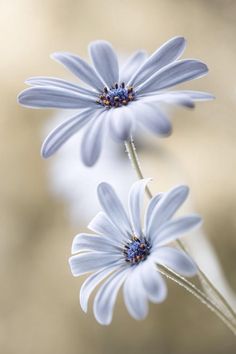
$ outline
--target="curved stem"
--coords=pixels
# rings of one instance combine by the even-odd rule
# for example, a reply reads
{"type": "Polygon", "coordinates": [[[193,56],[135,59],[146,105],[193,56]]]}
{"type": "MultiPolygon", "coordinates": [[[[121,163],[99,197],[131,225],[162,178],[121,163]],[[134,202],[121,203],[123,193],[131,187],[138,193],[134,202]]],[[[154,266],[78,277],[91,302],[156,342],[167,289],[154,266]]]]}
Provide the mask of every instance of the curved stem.
{"type": "Polygon", "coordinates": [[[170,269],[169,268],[158,265],[158,271],[165,276],[175,282],[179,285],[183,287],[189,292],[197,298],[219,317],[231,331],[236,337],[236,327],[231,322],[228,318],[221,310],[217,305],[212,302],[210,298],[209,298],[199,289],[192,283],[183,277],[176,273],[170,269]]]}
{"type": "MultiPolygon", "coordinates": [[[[126,153],[127,151],[130,160],[137,174],[139,179],[144,179],[144,177],[141,168],[136,151],[136,150],[133,139],[131,137],[130,141],[125,141],[126,153]]],[[[151,200],[152,197],[152,194],[148,186],[146,188],[146,192],[148,196],[151,200]]]]}
{"type": "MultiPolygon", "coordinates": [[[[225,308],[230,315],[229,319],[220,307],[219,309],[217,302],[211,299],[204,293],[193,284],[172,271],[168,270],[169,274],[165,273],[167,270],[162,269],[163,275],[167,276],[184,287],[190,292],[197,297],[200,301],[204,303],[230,328],[232,332],[236,335],[236,317],[235,313],[231,307],[218,290],[214,286],[197,265],[199,274],[199,278],[202,284],[201,277],[205,281],[208,286],[225,308]],[[183,284],[183,279],[185,280],[183,284]]],[[[130,160],[140,180],[144,178],[138,158],[135,147],[133,139],[131,137],[130,141],[125,141],[125,146],[130,160]]],[[[181,249],[188,253],[185,248],[182,242],[178,239],[177,243],[181,249]]],[[[149,188],[146,186],[146,192],[150,200],[153,196],[149,188]]]]}
{"type": "MultiPolygon", "coordinates": [[[[200,268],[197,264],[197,266],[197,267],[201,284],[202,283],[205,282],[206,284],[211,290],[218,298],[222,303],[225,307],[228,312],[233,319],[236,326],[236,316],[235,312],[223,296],[211,282],[205,274],[200,268]]],[[[182,250],[186,253],[189,254],[189,253],[184,245],[181,241],[182,240],[177,240],[177,243],[182,250]]],[[[202,284],[203,286],[205,285],[203,284],[202,284]]]]}

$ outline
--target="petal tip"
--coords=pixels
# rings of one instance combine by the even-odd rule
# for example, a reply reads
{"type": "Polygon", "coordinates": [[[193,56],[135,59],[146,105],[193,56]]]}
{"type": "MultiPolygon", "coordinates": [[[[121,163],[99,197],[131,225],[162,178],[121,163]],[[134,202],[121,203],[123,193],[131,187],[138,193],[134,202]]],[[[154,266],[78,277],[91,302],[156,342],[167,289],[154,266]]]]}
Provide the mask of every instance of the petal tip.
{"type": "Polygon", "coordinates": [[[21,104],[21,93],[17,96],[16,100],[18,104],[21,104]]]}
{"type": "Polygon", "coordinates": [[[209,68],[208,67],[204,62],[200,61],[199,62],[200,66],[201,65],[203,72],[204,73],[208,73],[209,72],[209,68]]]}
{"type": "Polygon", "coordinates": [[[75,240],[73,240],[71,248],[71,254],[73,255],[77,253],[78,251],[78,250],[74,241],[75,240]]]}
{"type": "Polygon", "coordinates": [[[184,44],[188,43],[187,42],[186,38],[184,36],[180,35],[178,36],[176,36],[171,39],[177,41],[178,41],[183,43],[184,44]]]}
{"type": "Polygon", "coordinates": [[[184,196],[186,199],[190,191],[190,188],[186,185],[178,185],[171,190],[173,191],[178,191],[179,194],[180,192],[183,196],[184,194],[184,196]]]}
{"type": "Polygon", "coordinates": [[[189,268],[188,274],[185,275],[188,277],[193,277],[197,275],[198,271],[197,265],[194,263],[192,265],[192,269],[190,270],[189,268]]]}
{"type": "Polygon", "coordinates": [[[94,310],[94,315],[96,320],[100,325],[107,326],[111,324],[112,320],[112,318],[101,318],[101,316],[99,316],[96,312],[96,310],[94,310]]]}
{"type": "Polygon", "coordinates": [[[216,96],[212,94],[209,94],[209,95],[208,99],[211,100],[217,99],[216,98],[216,96]]]}
{"type": "Polygon", "coordinates": [[[61,57],[62,57],[67,53],[65,52],[53,52],[55,53],[51,53],[49,56],[50,58],[56,61],[60,61],[61,57]]]}
{"type": "Polygon", "coordinates": [[[194,215],[195,221],[195,227],[198,227],[202,225],[204,221],[202,217],[200,215],[196,214],[194,215]]]}
{"type": "Polygon", "coordinates": [[[77,275],[75,271],[74,264],[74,257],[76,256],[71,256],[73,257],[70,257],[68,261],[71,272],[74,277],[78,276],[77,275]]]}
{"type": "Polygon", "coordinates": [[[182,185],[179,187],[182,187],[182,189],[186,194],[187,196],[189,194],[190,190],[190,188],[186,185],[182,185]]]}
{"type": "Polygon", "coordinates": [[[40,154],[43,159],[47,159],[53,155],[52,151],[51,153],[50,150],[46,148],[45,144],[43,144],[41,148],[40,154]]]}
{"type": "Polygon", "coordinates": [[[58,52],[53,52],[55,53],[51,53],[49,56],[49,58],[57,61],[57,56],[58,52]]]}
{"type": "Polygon", "coordinates": [[[104,193],[105,188],[109,188],[110,186],[111,185],[106,182],[102,182],[98,184],[97,189],[97,194],[99,195],[104,193]]]}
{"type": "Polygon", "coordinates": [[[29,103],[27,99],[28,97],[27,98],[28,91],[31,89],[29,88],[28,88],[24,90],[18,95],[16,100],[18,104],[24,107],[29,108],[37,108],[35,107],[30,104],[29,103]]]}
{"type": "Polygon", "coordinates": [[[27,90],[24,90],[20,92],[17,97],[17,103],[21,105],[24,105],[25,104],[24,100],[25,92],[27,90]]]}
{"type": "Polygon", "coordinates": [[[85,166],[90,167],[92,167],[96,164],[97,160],[98,159],[94,160],[95,159],[85,157],[82,155],[81,157],[83,162],[85,166]]]}
{"type": "Polygon", "coordinates": [[[82,300],[81,298],[80,300],[80,304],[81,308],[84,313],[87,313],[88,309],[87,303],[86,305],[82,300]]]}
{"type": "Polygon", "coordinates": [[[169,121],[169,124],[165,126],[161,127],[160,131],[156,134],[161,137],[166,137],[166,138],[172,135],[173,129],[172,125],[169,121]]]}
{"type": "Polygon", "coordinates": [[[100,39],[92,41],[91,41],[88,46],[90,48],[92,47],[90,46],[103,44],[107,45],[112,46],[110,42],[104,39],[100,39]]]}
{"type": "Polygon", "coordinates": [[[173,129],[171,123],[170,126],[164,131],[163,132],[163,136],[168,137],[171,135],[172,135],[173,129]]]}

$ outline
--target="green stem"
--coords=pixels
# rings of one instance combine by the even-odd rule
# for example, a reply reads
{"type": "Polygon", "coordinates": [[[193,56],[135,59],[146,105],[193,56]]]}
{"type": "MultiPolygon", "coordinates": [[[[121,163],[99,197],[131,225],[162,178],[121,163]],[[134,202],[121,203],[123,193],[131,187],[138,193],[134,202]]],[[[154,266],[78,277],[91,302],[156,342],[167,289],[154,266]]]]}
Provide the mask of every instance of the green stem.
{"type": "Polygon", "coordinates": [[[208,297],[199,289],[192,283],[183,277],[173,271],[167,267],[165,267],[158,265],[158,271],[165,276],[175,282],[179,285],[183,287],[189,292],[197,298],[200,302],[204,304],[214,313],[219,317],[232,332],[236,337],[236,328],[235,326],[216,304],[212,302],[210,298],[208,297]]]}
{"type": "MultiPolygon", "coordinates": [[[[211,282],[207,277],[204,272],[200,269],[198,265],[197,265],[200,281],[201,283],[205,282],[207,286],[208,286],[218,299],[223,305],[225,307],[229,314],[232,318],[236,326],[236,315],[234,311],[230,305],[228,303],[223,296],[211,282]]],[[[189,253],[183,243],[179,240],[177,240],[177,243],[181,249],[185,251],[185,253],[189,253]]],[[[205,285],[203,284],[202,284],[203,286],[205,285]]]]}
{"type": "MultiPolygon", "coordinates": [[[[202,284],[201,278],[203,279],[211,290],[216,296],[218,300],[225,308],[230,315],[230,319],[218,306],[217,302],[213,301],[205,294],[193,284],[188,281],[176,273],[166,268],[161,270],[162,274],[163,274],[185,288],[199,299],[201,302],[206,304],[208,308],[212,310],[228,327],[236,336],[236,317],[235,313],[231,307],[218,290],[214,286],[198,266],[199,278],[202,284]]],[[[125,141],[125,146],[130,160],[140,180],[144,178],[138,158],[135,147],[133,139],[131,137],[130,141],[125,141]]],[[[187,253],[186,249],[182,242],[178,239],[177,243],[181,249],[183,249],[187,253]]],[[[146,192],[150,200],[153,196],[149,188],[146,186],[146,192]]]]}
{"type": "MultiPolygon", "coordinates": [[[[144,178],[139,161],[137,155],[136,150],[133,139],[129,140],[131,141],[125,141],[125,146],[130,160],[133,166],[133,167],[137,174],[139,179],[144,179],[144,178]]],[[[152,197],[152,194],[148,186],[146,188],[146,192],[148,196],[151,200],[152,197]]]]}

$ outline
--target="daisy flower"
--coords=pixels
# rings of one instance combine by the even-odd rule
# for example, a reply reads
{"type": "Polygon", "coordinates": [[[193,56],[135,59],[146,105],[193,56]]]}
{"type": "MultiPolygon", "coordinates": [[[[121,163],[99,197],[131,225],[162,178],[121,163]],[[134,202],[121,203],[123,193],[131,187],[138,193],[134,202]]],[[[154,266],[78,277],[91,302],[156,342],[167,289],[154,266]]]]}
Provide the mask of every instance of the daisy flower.
{"type": "Polygon", "coordinates": [[[25,82],[32,86],[19,94],[18,101],[24,106],[34,108],[54,108],[79,110],[49,134],[42,146],[42,157],[47,158],[54,154],[69,138],[87,124],[81,147],[81,157],[86,166],[91,166],[96,162],[100,155],[104,138],[107,130],[113,139],[119,142],[127,140],[134,132],[137,127],[141,126],[160,136],[168,136],[171,132],[171,124],[160,108],[160,103],[165,103],[193,107],[195,101],[200,101],[212,99],[212,95],[207,93],[187,90],[169,91],[167,89],[181,83],[204,76],[208,71],[207,67],[203,62],[193,59],[179,60],[185,48],[186,42],[183,37],[176,37],[171,39],[148,57],[144,51],[136,51],[119,70],[117,57],[110,43],[103,40],[92,42],[89,46],[89,52],[93,65],[92,66],[78,56],[67,52],[56,52],[51,57],[62,64],[78,78],[84,82],[88,87],[53,77],[32,77],[25,82]]]}
{"type": "Polygon", "coordinates": [[[80,292],[80,302],[82,309],[86,312],[90,295],[99,284],[100,287],[96,294],[93,305],[93,310],[96,320],[101,324],[106,325],[111,324],[114,306],[119,290],[123,285],[123,295],[126,307],[130,315],[137,320],[144,319],[148,313],[148,301],[159,303],[166,299],[167,291],[166,283],[158,271],[158,265],[164,266],[183,276],[194,276],[197,272],[197,267],[191,258],[181,250],[168,245],[182,234],[198,226],[201,222],[201,218],[195,214],[185,216],[172,219],[173,215],[185,200],[188,194],[188,186],[178,186],[165,193],[158,194],[151,199],[146,209],[143,229],[141,223],[141,207],[143,196],[148,179],[135,182],[130,190],[128,203],[129,215],[126,211],[111,185],[102,181],[97,188],[98,197],[103,211],[97,214],[88,226],[95,234],[82,233],[75,236],[72,246],[72,254],[77,254],[68,259],[73,276],[80,276],[84,274],[91,273],[82,285],[80,292]]]}

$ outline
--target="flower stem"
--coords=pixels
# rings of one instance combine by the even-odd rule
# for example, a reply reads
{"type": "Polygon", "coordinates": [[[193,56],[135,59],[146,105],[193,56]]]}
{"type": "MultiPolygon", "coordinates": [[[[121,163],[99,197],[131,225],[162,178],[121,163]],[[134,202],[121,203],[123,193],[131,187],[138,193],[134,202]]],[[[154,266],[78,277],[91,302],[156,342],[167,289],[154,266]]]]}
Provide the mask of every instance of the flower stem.
{"type": "MultiPolygon", "coordinates": [[[[130,160],[133,166],[133,167],[137,174],[139,179],[144,179],[144,177],[141,168],[136,151],[136,150],[133,139],[131,137],[130,141],[125,141],[125,146],[130,160]]],[[[152,194],[148,186],[146,186],[146,192],[148,196],[151,200],[152,197],[152,194]]]]}
{"type": "Polygon", "coordinates": [[[216,304],[212,302],[210,298],[208,297],[199,289],[191,282],[186,279],[173,271],[167,267],[165,267],[158,265],[158,271],[165,276],[175,282],[179,285],[183,287],[189,292],[197,298],[204,304],[214,313],[219,317],[232,332],[236,337],[236,328],[235,324],[230,321],[229,319],[221,310],[216,304]]]}
{"type": "MultiPolygon", "coordinates": [[[[163,267],[160,272],[169,278],[176,282],[190,292],[195,296],[218,316],[228,327],[236,336],[236,315],[234,311],[219,291],[215,287],[197,265],[198,269],[198,275],[203,288],[208,287],[215,298],[214,300],[195,286],[195,285],[171,270],[163,267]]],[[[125,147],[132,165],[136,172],[139,179],[143,179],[144,178],[139,161],[133,139],[132,138],[128,141],[125,141],[125,147]]],[[[179,239],[177,242],[178,246],[182,249],[187,253],[186,249],[183,243],[179,239]]],[[[149,188],[146,186],[146,192],[150,200],[153,196],[149,188]]]]}
{"type": "MultiPolygon", "coordinates": [[[[236,326],[236,316],[235,312],[225,299],[223,296],[211,282],[207,277],[204,272],[200,269],[198,265],[196,264],[197,266],[199,279],[201,283],[203,288],[206,288],[206,294],[210,291],[216,298],[218,300],[217,303],[221,304],[221,307],[223,305],[224,310],[226,310],[234,323],[236,326]],[[208,289],[210,290],[207,291],[207,289],[208,289]]],[[[186,253],[189,254],[184,244],[179,240],[177,240],[177,243],[180,248],[186,253]]]]}

